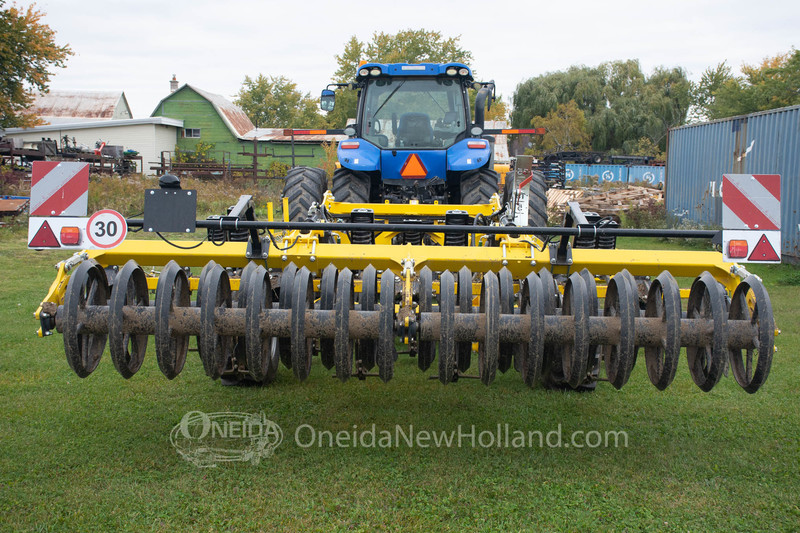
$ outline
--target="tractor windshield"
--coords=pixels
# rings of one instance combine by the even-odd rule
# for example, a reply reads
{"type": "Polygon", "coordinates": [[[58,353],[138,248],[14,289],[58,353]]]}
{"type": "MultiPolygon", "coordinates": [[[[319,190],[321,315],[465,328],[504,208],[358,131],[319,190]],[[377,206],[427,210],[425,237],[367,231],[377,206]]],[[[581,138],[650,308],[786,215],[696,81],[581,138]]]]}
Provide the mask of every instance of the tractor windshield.
{"type": "Polygon", "coordinates": [[[363,109],[362,137],[383,149],[416,148],[446,148],[454,144],[458,135],[467,129],[462,88],[458,81],[453,79],[379,78],[368,81],[363,109]]]}

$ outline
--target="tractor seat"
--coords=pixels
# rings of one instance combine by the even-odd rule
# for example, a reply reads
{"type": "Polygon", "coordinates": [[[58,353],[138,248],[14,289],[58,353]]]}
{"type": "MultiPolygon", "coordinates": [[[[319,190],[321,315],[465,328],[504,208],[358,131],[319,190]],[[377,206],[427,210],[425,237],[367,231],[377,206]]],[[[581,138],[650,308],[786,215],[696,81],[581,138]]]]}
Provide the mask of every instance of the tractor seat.
{"type": "Polygon", "coordinates": [[[430,123],[430,119],[428,115],[423,113],[406,113],[400,116],[397,135],[400,146],[431,146],[433,142],[433,129],[430,123]]]}

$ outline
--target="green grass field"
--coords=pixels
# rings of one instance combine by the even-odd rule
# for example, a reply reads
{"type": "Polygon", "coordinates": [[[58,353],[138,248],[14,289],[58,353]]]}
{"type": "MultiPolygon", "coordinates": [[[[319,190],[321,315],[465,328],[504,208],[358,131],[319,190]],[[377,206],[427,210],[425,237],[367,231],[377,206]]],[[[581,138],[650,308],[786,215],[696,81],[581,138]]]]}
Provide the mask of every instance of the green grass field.
{"type": "Polygon", "coordinates": [[[391,383],[376,380],[338,382],[315,360],[311,378],[301,384],[282,366],[277,382],[269,388],[226,388],[204,376],[197,353],[190,352],[185,371],[171,383],[159,373],[152,347],[140,372],[129,381],[119,377],[106,353],[97,371],[85,380],[74,376],[65,359],[61,335],[39,340],[32,314],[55,275],[52,265],[66,254],[27,251],[22,232],[0,228],[0,529],[40,531],[179,530],[510,530],[792,531],[800,528],[800,401],[800,289],[797,269],[786,266],[751,269],[765,278],[781,333],[769,381],[755,396],[744,393],[731,377],[706,394],[693,385],[684,358],[673,386],[660,393],[650,384],[641,357],[628,385],[619,391],[602,382],[596,392],[583,394],[527,389],[514,371],[501,375],[488,389],[475,379],[444,386],[417,370],[416,361],[402,355],[391,383]],[[626,431],[628,447],[425,448],[404,446],[393,448],[298,447],[294,430],[303,424],[330,431],[376,428],[394,431],[395,424],[419,431],[488,430],[507,423],[512,430],[551,432],[561,427],[565,439],[574,431],[626,431]],[[176,454],[168,435],[186,412],[261,412],[281,426],[285,438],[273,456],[258,464],[224,463],[215,468],[197,468],[176,454]]]}

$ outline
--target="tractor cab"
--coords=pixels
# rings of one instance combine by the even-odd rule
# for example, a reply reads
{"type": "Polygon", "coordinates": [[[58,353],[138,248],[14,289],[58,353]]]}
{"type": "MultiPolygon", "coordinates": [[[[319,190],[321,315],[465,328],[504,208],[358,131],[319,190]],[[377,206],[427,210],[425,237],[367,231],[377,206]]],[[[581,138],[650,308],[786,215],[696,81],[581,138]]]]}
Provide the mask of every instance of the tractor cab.
{"type": "MultiPolygon", "coordinates": [[[[460,184],[463,173],[483,168],[491,170],[493,148],[489,139],[483,139],[483,105],[494,89],[493,83],[475,82],[469,67],[459,63],[435,64],[389,64],[369,63],[360,67],[354,84],[347,85],[359,91],[356,123],[344,131],[351,137],[339,145],[338,154],[341,167],[351,174],[340,173],[344,180],[352,181],[352,173],[366,173],[369,177],[370,200],[400,202],[415,200],[423,202],[463,203],[460,184]],[[470,88],[479,90],[475,121],[471,120],[469,93],[470,88]]],[[[320,106],[325,110],[332,110],[334,94],[330,85],[323,93],[320,106]]]]}

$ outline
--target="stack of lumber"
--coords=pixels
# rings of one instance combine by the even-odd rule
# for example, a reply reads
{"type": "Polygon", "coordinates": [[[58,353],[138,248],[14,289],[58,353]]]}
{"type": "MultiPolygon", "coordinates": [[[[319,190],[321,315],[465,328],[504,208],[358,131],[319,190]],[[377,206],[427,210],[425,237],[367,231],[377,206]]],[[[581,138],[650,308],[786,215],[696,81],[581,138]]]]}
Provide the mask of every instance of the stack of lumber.
{"type": "Polygon", "coordinates": [[[627,210],[631,207],[645,206],[652,202],[659,203],[664,201],[664,194],[662,190],[647,187],[631,186],[606,191],[593,195],[584,195],[579,201],[582,211],[588,211],[595,212],[602,216],[613,215],[617,215],[621,211],[627,210]]]}

